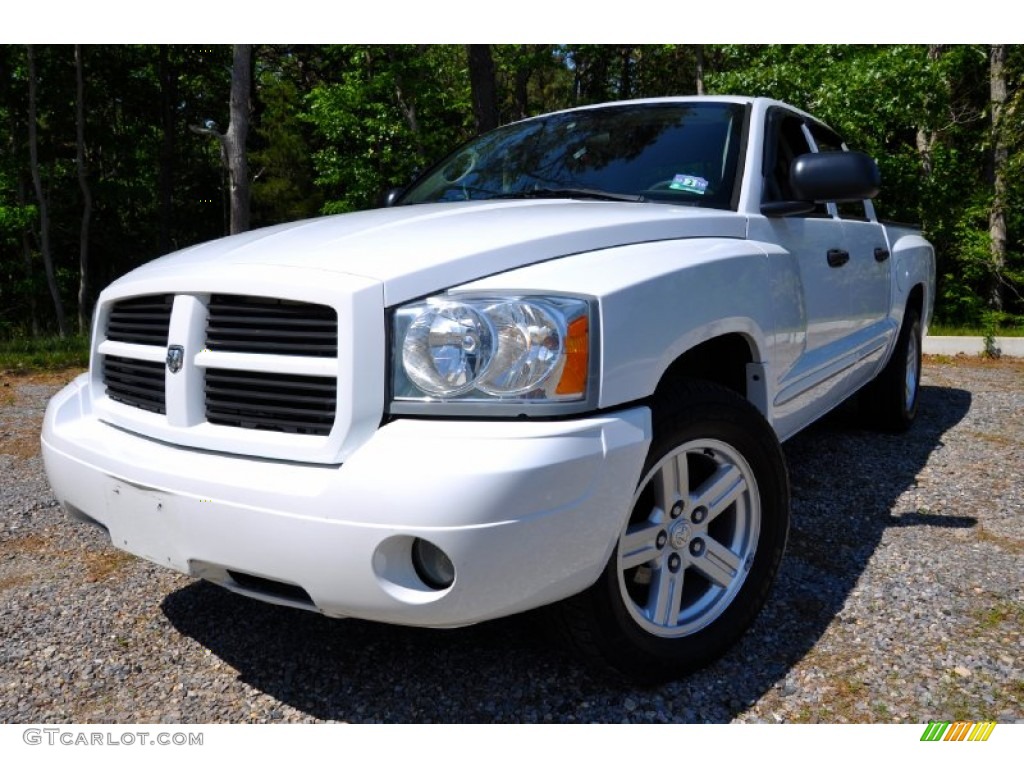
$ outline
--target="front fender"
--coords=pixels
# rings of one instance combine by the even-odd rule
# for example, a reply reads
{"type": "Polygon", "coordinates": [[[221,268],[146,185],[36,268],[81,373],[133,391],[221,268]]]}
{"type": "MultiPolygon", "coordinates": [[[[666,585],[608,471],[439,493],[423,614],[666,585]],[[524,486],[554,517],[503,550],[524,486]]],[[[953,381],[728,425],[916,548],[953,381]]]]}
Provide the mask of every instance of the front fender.
{"type": "Polygon", "coordinates": [[[459,287],[458,291],[516,290],[583,293],[597,297],[601,315],[601,385],[599,405],[605,409],[651,396],[668,367],[688,350],[709,339],[728,334],[739,334],[748,339],[754,362],[767,362],[773,332],[768,258],[764,250],[750,241],[727,238],[694,238],[643,243],[578,254],[482,279],[459,287]]]}

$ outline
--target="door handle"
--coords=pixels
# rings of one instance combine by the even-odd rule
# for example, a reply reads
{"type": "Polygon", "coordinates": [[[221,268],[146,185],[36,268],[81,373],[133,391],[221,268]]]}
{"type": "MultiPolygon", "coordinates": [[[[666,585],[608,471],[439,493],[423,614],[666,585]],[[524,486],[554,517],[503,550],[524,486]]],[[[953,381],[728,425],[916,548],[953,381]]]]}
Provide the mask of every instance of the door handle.
{"type": "Polygon", "coordinates": [[[876,261],[880,263],[886,261],[890,256],[890,252],[887,248],[877,247],[874,250],[874,257],[876,261]]]}
{"type": "Polygon", "coordinates": [[[846,250],[840,249],[829,249],[827,252],[827,258],[829,266],[833,268],[837,268],[846,264],[849,260],[849,254],[846,250]]]}

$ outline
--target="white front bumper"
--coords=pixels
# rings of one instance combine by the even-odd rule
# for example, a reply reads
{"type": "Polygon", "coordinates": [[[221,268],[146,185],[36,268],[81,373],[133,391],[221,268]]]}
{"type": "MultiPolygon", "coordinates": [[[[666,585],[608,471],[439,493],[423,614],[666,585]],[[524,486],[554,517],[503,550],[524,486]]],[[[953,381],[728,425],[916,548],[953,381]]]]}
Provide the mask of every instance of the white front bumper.
{"type": "Polygon", "coordinates": [[[266,600],[318,610],[326,614],[421,626],[457,626],[518,612],[574,594],[592,583],[604,567],[628,513],[650,440],[650,411],[642,406],[603,416],[551,422],[399,420],[382,427],[342,465],[318,465],[236,456],[168,445],[110,426],[91,413],[86,374],[55,395],[47,410],[42,437],[43,458],[54,493],[67,508],[103,524],[116,546],[152,561],[266,600]],[[447,590],[431,590],[416,577],[409,552],[416,536],[442,548],[455,564],[456,580],[447,590]],[[240,586],[228,570],[302,588],[309,601],[240,586]]]}

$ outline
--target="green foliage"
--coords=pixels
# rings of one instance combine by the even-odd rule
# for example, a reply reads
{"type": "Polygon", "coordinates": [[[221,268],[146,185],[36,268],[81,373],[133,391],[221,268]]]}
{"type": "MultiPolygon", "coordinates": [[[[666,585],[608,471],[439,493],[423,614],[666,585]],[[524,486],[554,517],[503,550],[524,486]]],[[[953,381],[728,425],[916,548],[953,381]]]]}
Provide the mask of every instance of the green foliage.
{"type": "MultiPolygon", "coordinates": [[[[883,173],[883,192],[875,207],[884,218],[918,222],[936,247],[939,279],[937,314],[948,322],[979,325],[990,303],[994,280],[1003,281],[1017,313],[1024,312],[1020,288],[1021,260],[1019,244],[1024,220],[1020,205],[1024,184],[1012,183],[1008,205],[1011,252],[1002,275],[994,275],[987,219],[993,202],[989,158],[991,146],[988,94],[988,55],[986,46],[857,45],[769,45],[765,46],[722,46],[722,67],[707,77],[712,90],[770,96],[804,108],[835,128],[851,146],[875,156],[883,173]]],[[[1006,109],[1005,138],[1012,147],[1010,176],[1016,180],[1024,160],[1024,131],[1017,116],[1024,98],[1018,88],[1006,109]]],[[[1024,68],[1018,47],[1013,47],[1012,90],[1024,68]]]]}
{"type": "Polygon", "coordinates": [[[322,82],[311,91],[305,116],[316,128],[325,145],[313,155],[318,184],[326,190],[325,213],[336,213],[374,206],[386,188],[403,185],[470,135],[471,111],[463,48],[456,46],[401,46],[341,46],[346,66],[335,82],[322,82]]]}
{"type": "Polygon", "coordinates": [[[316,138],[314,130],[302,116],[304,78],[312,52],[302,47],[268,46],[257,49],[256,105],[249,159],[254,178],[252,190],[253,226],[312,217],[319,212],[323,204],[323,196],[315,184],[312,157],[316,138]]]}
{"type": "MultiPolygon", "coordinates": [[[[886,218],[920,223],[938,251],[938,319],[980,328],[992,317],[993,292],[1000,291],[1004,312],[991,322],[1000,331],[1024,315],[1024,54],[1024,46],[1007,46],[1006,79],[1009,93],[998,135],[991,132],[988,45],[697,45],[657,44],[506,44],[492,46],[500,117],[505,122],[542,112],[604,100],[695,93],[699,56],[707,92],[763,95],[789,102],[829,122],[851,145],[877,158],[885,181],[876,208],[886,218]],[[1009,247],[1002,269],[993,268],[988,218],[994,204],[991,159],[997,135],[1009,151],[1005,209],[1009,247]]],[[[254,226],[374,206],[387,188],[402,185],[470,136],[473,121],[465,45],[263,45],[256,48],[249,145],[254,226]]],[[[85,45],[86,165],[94,202],[90,240],[91,283],[96,290],[130,269],[162,253],[225,234],[227,189],[217,140],[188,130],[209,120],[227,128],[231,49],[228,45],[85,45]]],[[[0,334],[53,326],[52,310],[39,254],[39,216],[28,168],[27,135],[28,85],[25,46],[1,45],[0,50],[0,262],[0,334]]],[[[40,45],[35,47],[38,72],[40,173],[53,225],[51,234],[60,292],[70,315],[77,300],[79,232],[82,203],[75,162],[75,72],[72,46],[40,45]]]]}
{"type": "Polygon", "coordinates": [[[30,226],[37,216],[37,211],[35,205],[0,205],[0,243],[9,245],[17,241],[24,230],[30,226]]]}

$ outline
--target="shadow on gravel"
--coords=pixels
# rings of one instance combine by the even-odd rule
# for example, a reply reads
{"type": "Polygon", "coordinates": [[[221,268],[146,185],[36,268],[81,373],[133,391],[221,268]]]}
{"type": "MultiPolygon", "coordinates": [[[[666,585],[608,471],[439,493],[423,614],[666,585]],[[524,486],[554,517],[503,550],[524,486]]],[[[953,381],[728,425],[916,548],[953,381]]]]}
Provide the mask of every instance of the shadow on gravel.
{"type": "Polygon", "coordinates": [[[603,679],[562,651],[539,611],[458,630],[421,630],[354,621],[337,621],[301,611],[262,604],[199,581],[166,597],[161,607],[172,624],[235,668],[244,682],[313,718],[344,721],[423,722],[625,721],[728,722],[779,683],[791,666],[809,651],[840,612],[888,526],[926,525],[961,527],[974,525],[973,520],[917,512],[893,516],[891,510],[941,444],[943,435],[967,414],[972,399],[969,392],[946,388],[923,387],[919,419],[909,434],[893,436],[859,430],[853,409],[844,409],[786,443],[793,493],[793,519],[789,547],[772,598],[750,632],[716,664],[685,679],[656,688],[631,688],[603,679]]]}

